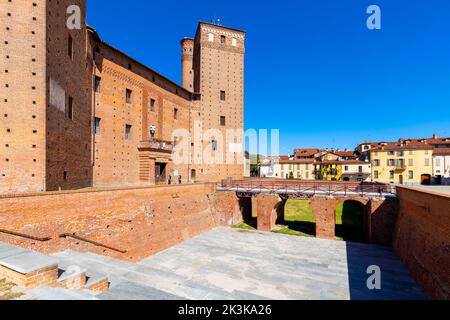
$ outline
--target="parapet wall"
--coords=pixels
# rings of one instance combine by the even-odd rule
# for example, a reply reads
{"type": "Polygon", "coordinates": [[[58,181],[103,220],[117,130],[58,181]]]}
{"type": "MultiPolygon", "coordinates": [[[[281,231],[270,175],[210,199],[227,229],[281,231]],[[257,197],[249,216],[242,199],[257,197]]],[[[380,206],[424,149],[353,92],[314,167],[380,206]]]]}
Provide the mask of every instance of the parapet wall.
{"type": "Polygon", "coordinates": [[[401,187],[397,187],[397,194],[400,201],[400,211],[396,226],[393,245],[395,250],[429,298],[436,299],[450,299],[450,196],[401,187]]]}
{"type": "Polygon", "coordinates": [[[0,197],[0,241],[45,253],[50,253],[71,249],[79,251],[88,251],[127,260],[136,261],[170,247],[217,226],[236,223],[241,219],[238,202],[234,193],[216,193],[214,184],[199,184],[182,186],[75,191],[0,197]],[[15,235],[7,234],[14,231],[15,235]]]}

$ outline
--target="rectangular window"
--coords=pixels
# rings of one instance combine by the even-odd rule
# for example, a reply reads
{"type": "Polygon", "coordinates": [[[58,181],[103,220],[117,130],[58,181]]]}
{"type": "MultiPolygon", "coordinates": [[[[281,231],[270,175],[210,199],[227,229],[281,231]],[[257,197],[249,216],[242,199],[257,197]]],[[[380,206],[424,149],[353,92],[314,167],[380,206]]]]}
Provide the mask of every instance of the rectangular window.
{"type": "Polygon", "coordinates": [[[345,171],[349,171],[349,167],[347,166],[345,166],[344,169],[345,171]]]}
{"type": "Polygon", "coordinates": [[[375,159],[374,162],[374,166],[379,167],[380,165],[380,160],[379,159],[375,159]]]}
{"type": "Polygon", "coordinates": [[[210,33],[208,35],[208,41],[210,42],[214,42],[214,34],[210,33]]]}
{"type": "Polygon", "coordinates": [[[94,134],[99,135],[100,133],[100,125],[101,119],[97,117],[95,117],[94,122],[94,134]]]}
{"type": "Polygon", "coordinates": [[[221,40],[221,44],[225,44],[226,42],[226,37],[222,35],[220,38],[221,40]]]}
{"type": "Polygon", "coordinates": [[[212,150],[215,151],[217,150],[217,141],[216,140],[212,140],[211,146],[212,144],[212,150]]]}
{"type": "Polygon", "coordinates": [[[225,126],[226,124],[226,117],[225,116],[221,116],[220,119],[220,124],[221,126],[225,126]]]}
{"type": "Polygon", "coordinates": [[[68,180],[68,173],[69,172],[65,171],[63,173],[63,178],[65,181],[68,180]]]}
{"type": "Polygon", "coordinates": [[[232,46],[236,47],[237,45],[237,39],[233,38],[232,39],[232,46]]]}
{"type": "Polygon", "coordinates": [[[178,118],[178,110],[176,107],[174,110],[174,114],[173,115],[175,120],[179,119],[178,118]]]}
{"type": "Polygon", "coordinates": [[[155,105],[156,101],[154,99],[150,99],[150,110],[151,112],[155,112],[155,105]]]}
{"type": "Polygon", "coordinates": [[[387,164],[389,166],[395,166],[395,159],[388,159],[387,164]]]}
{"type": "Polygon", "coordinates": [[[68,39],[68,55],[70,59],[73,59],[73,39],[69,34],[68,39]]]}
{"type": "Polygon", "coordinates": [[[220,91],[220,99],[221,101],[225,101],[226,99],[226,92],[224,91],[220,91]]]}
{"type": "Polygon", "coordinates": [[[399,157],[403,157],[404,155],[404,151],[398,151],[398,155],[399,157]]]}
{"type": "Polygon", "coordinates": [[[389,150],[388,155],[393,155],[396,153],[394,151],[390,151],[389,150]]]}
{"type": "Polygon", "coordinates": [[[439,158],[436,158],[436,166],[439,167],[441,166],[441,162],[439,158]]]}
{"type": "Polygon", "coordinates": [[[409,159],[408,161],[408,165],[410,166],[414,166],[414,160],[413,159],[409,159]]]}
{"type": "Polygon", "coordinates": [[[67,117],[72,120],[73,120],[73,98],[70,96],[68,96],[68,102],[67,113],[67,117]]]}
{"type": "Polygon", "coordinates": [[[424,164],[426,167],[430,166],[430,162],[429,158],[425,158],[424,160],[424,164]]]}
{"type": "Polygon", "coordinates": [[[125,124],[125,140],[130,140],[131,138],[131,134],[132,126],[127,124],[126,126],[125,124]]]}
{"type": "Polygon", "coordinates": [[[359,173],[363,173],[363,167],[361,166],[359,166],[359,173]]]}
{"type": "Polygon", "coordinates": [[[377,171],[374,171],[374,179],[378,179],[379,177],[379,171],[375,170],[377,171]]]}
{"type": "Polygon", "coordinates": [[[132,90],[128,89],[126,89],[126,103],[131,104],[132,102],[132,90]]]}
{"type": "Polygon", "coordinates": [[[408,174],[408,179],[412,180],[413,178],[414,180],[414,172],[413,171],[409,171],[408,174]]]}
{"type": "Polygon", "coordinates": [[[100,86],[101,78],[97,76],[95,76],[94,91],[97,93],[101,92],[100,91],[100,86]]]}
{"type": "Polygon", "coordinates": [[[413,155],[415,153],[412,151],[413,150],[409,151],[409,155],[413,155]]]}
{"type": "Polygon", "coordinates": [[[394,171],[390,171],[389,174],[390,179],[394,179],[395,177],[395,172],[394,171]]]}

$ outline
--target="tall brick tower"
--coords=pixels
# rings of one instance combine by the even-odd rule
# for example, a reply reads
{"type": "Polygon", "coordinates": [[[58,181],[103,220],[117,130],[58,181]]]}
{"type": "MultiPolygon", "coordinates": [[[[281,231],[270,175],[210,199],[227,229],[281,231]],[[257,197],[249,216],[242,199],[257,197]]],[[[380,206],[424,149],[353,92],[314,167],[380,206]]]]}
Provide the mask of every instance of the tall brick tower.
{"type": "Polygon", "coordinates": [[[90,91],[89,76],[86,70],[86,28],[85,24],[86,0],[52,0],[18,1],[0,0],[0,26],[2,37],[0,48],[0,107],[1,111],[0,132],[0,193],[68,189],[90,185],[91,178],[90,137],[91,105],[89,101],[90,91]],[[75,4],[81,11],[81,29],[69,30],[66,25],[67,17],[67,8],[75,4]]]}
{"type": "MultiPolygon", "coordinates": [[[[245,43],[245,32],[240,30],[230,28],[209,23],[199,22],[194,42],[193,62],[194,80],[193,91],[200,94],[200,112],[199,116],[203,133],[213,130],[218,130],[222,135],[222,140],[212,133],[203,135],[202,144],[203,150],[211,149],[215,157],[222,156],[223,162],[211,164],[206,163],[194,164],[193,168],[201,180],[216,181],[230,177],[237,179],[242,179],[244,172],[243,134],[244,128],[244,65],[245,43]],[[233,132],[239,133],[233,137],[226,136],[233,132]]],[[[202,150],[195,145],[194,158],[198,158],[202,150]]],[[[182,48],[189,47],[185,43],[182,48]]]]}
{"type": "Polygon", "coordinates": [[[190,38],[185,38],[181,41],[182,53],[182,86],[186,89],[192,91],[194,90],[193,85],[193,81],[194,77],[193,72],[193,66],[194,44],[194,40],[190,38]]]}

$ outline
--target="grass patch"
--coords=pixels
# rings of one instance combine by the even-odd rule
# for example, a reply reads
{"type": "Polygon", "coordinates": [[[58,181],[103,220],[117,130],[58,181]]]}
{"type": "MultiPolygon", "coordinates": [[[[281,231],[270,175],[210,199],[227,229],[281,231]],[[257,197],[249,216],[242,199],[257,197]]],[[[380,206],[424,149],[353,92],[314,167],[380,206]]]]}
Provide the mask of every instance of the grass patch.
{"type": "Polygon", "coordinates": [[[0,300],[11,300],[20,298],[24,294],[19,292],[14,292],[13,289],[17,286],[11,282],[7,282],[6,279],[0,279],[0,300]]]}
{"type": "MultiPolygon", "coordinates": [[[[287,200],[285,207],[285,218],[282,224],[277,225],[277,229],[273,231],[274,233],[298,236],[315,237],[316,233],[316,224],[315,217],[311,208],[308,200],[287,200]]],[[[357,242],[364,242],[363,221],[364,210],[358,202],[352,201],[347,201],[338,205],[336,209],[336,240],[341,240],[357,242]]],[[[251,220],[234,225],[233,228],[249,230],[257,230],[257,217],[253,216],[251,220]]]]}

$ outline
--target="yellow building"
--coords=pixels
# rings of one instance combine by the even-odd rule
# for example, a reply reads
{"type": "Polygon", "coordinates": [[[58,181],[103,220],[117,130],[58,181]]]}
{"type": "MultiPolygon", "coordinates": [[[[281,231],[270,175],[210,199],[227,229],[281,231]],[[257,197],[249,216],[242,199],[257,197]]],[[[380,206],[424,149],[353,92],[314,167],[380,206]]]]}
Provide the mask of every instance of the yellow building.
{"type": "Polygon", "coordinates": [[[423,143],[413,142],[410,140],[402,140],[398,142],[381,143],[371,148],[369,152],[372,165],[372,179],[375,182],[409,185],[430,184],[433,173],[433,146],[423,143]]]}

